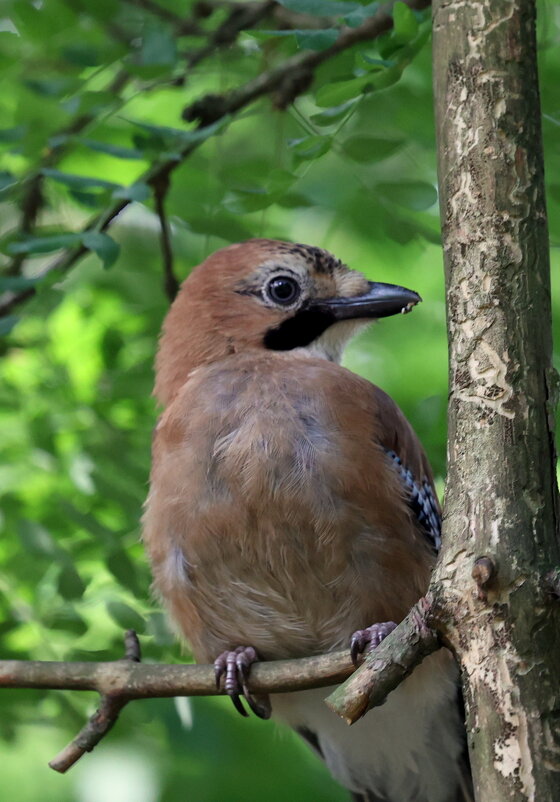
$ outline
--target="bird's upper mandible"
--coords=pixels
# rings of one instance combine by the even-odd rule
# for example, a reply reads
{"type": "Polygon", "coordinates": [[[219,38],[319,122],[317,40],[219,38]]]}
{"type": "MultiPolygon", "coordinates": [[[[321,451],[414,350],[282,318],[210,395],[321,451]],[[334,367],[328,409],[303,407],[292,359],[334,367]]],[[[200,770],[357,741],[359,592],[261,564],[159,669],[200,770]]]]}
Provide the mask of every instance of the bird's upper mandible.
{"type": "Polygon", "coordinates": [[[314,355],[338,361],[346,342],[368,321],[408,310],[421,300],[417,293],[399,286],[368,281],[362,274],[349,268],[325,250],[305,245],[265,239],[255,239],[227,247],[213,254],[194,270],[184,283],[165,321],[157,362],[156,396],[163,405],[168,405],[194,368],[222,359],[228,355],[253,350],[289,351],[295,349],[307,349],[314,355]]]}

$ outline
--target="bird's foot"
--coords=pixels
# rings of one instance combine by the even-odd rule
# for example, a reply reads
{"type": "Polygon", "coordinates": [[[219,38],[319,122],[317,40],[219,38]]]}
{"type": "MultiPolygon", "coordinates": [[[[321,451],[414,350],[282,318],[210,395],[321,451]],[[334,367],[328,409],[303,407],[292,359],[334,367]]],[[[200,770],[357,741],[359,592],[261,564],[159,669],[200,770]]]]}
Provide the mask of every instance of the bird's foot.
{"type": "Polygon", "coordinates": [[[397,626],[396,622],[388,621],[390,622],[376,623],[364,629],[354,632],[351,639],[350,649],[352,662],[357,666],[365,655],[377,647],[397,626]]]}
{"type": "Polygon", "coordinates": [[[247,682],[252,664],[258,661],[258,657],[254,648],[240,646],[233,650],[228,650],[221,653],[214,662],[214,668],[217,688],[220,689],[222,677],[224,680],[224,690],[231,699],[236,710],[243,716],[247,717],[248,715],[239,696],[243,694],[247,703],[254,714],[263,719],[268,719],[271,714],[271,705],[268,695],[255,695],[250,693],[247,687],[247,682]]]}

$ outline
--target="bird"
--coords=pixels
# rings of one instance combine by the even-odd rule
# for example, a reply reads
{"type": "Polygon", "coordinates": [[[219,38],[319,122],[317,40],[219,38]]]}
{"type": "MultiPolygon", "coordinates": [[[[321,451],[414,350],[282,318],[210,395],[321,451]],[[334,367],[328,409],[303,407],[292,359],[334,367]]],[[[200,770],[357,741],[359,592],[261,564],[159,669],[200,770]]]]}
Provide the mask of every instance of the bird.
{"type": "Polygon", "coordinates": [[[155,589],[197,662],[213,663],[217,679],[242,715],[247,715],[246,704],[257,716],[283,720],[304,739],[356,802],[468,802],[472,796],[456,664],[447,649],[431,654],[385,701],[350,728],[324,705],[329,688],[256,696],[247,687],[254,661],[304,657],[349,647],[356,662],[386,637],[425,593],[441,541],[441,516],[430,465],[416,435],[396,403],[382,390],[339,364],[347,342],[375,320],[408,311],[422,300],[416,292],[397,285],[370,281],[327,251],[314,246],[269,239],[252,239],[214,252],[185,279],[165,319],[158,347],[154,394],[162,409],[154,434],[150,487],[143,517],[143,538],[151,565],[155,589]]]}

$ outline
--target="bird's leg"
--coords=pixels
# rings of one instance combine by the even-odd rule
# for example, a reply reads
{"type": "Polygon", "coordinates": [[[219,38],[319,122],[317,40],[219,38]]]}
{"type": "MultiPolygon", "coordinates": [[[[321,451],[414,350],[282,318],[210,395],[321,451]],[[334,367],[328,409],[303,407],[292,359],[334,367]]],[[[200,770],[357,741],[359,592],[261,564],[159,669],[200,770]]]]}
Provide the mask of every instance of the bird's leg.
{"type": "Polygon", "coordinates": [[[222,677],[224,677],[224,690],[231,699],[237,711],[246,718],[248,714],[239,697],[243,694],[251,710],[259,717],[267,720],[271,714],[271,705],[268,695],[254,695],[249,692],[247,685],[251,665],[259,660],[255,648],[239,646],[235,649],[222,652],[214,661],[214,668],[217,688],[220,688],[222,677]]]}
{"type": "Polygon", "coordinates": [[[354,632],[351,639],[350,648],[351,656],[353,663],[357,666],[363,657],[365,653],[368,653],[377,647],[397,626],[396,622],[388,621],[390,622],[376,623],[364,629],[354,632]]]}

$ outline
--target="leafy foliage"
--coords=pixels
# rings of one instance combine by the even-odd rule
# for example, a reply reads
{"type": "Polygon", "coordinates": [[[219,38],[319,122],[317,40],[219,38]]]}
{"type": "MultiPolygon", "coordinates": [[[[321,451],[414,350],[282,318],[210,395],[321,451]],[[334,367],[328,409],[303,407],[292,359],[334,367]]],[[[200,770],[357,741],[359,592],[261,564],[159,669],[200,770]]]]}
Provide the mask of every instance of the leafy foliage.
{"type": "MultiPolygon", "coordinates": [[[[154,178],[164,166],[173,174],[164,202],[171,229],[175,273],[181,278],[213,249],[252,236],[279,237],[324,246],[369,276],[418,288],[425,302],[407,318],[386,320],[350,347],[345,364],[381,385],[397,399],[416,428],[441,479],[445,458],[446,344],[430,78],[429,16],[396,2],[393,31],[348,49],[318,66],[312,84],[282,111],[268,95],[203,127],[184,122],[183,109],[207,94],[222,95],[304,52],[323,52],[339,39],[341,26],[358,27],[378,11],[377,3],[324,0],[286,0],[255,23],[235,31],[236,18],[226,4],[125,0],[19,2],[6,0],[0,62],[6,81],[0,100],[0,133],[3,273],[0,288],[5,297],[37,290],[33,298],[0,319],[4,368],[0,385],[2,525],[0,545],[0,657],[23,659],[115,659],[121,656],[121,630],[133,626],[141,634],[145,660],[186,660],[150,592],[150,577],[139,539],[139,521],[147,484],[151,432],[157,413],[151,397],[153,359],[159,327],[168,305],[163,289],[158,221],[153,204],[154,178]],[[77,252],[85,254],[66,269],[50,269],[77,252]],[[109,221],[108,209],[127,209],[109,221]]],[[[184,702],[152,700],[131,705],[110,737],[65,778],[52,775],[43,763],[77,731],[94,701],[76,693],[1,692],[0,734],[6,741],[2,787],[13,800],[197,799],[343,800],[346,796],[291,734],[278,737],[271,723],[238,720],[223,699],[194,700],[194,728],[184,702]],[[111,776],[114,796],[102,788],[111,776]]],[[[560,76],[558,2],[547,2],[541,20],[541,66],[553,260],[557,267],[560,239],[560,112],[556,91],[560,76]]]]}

